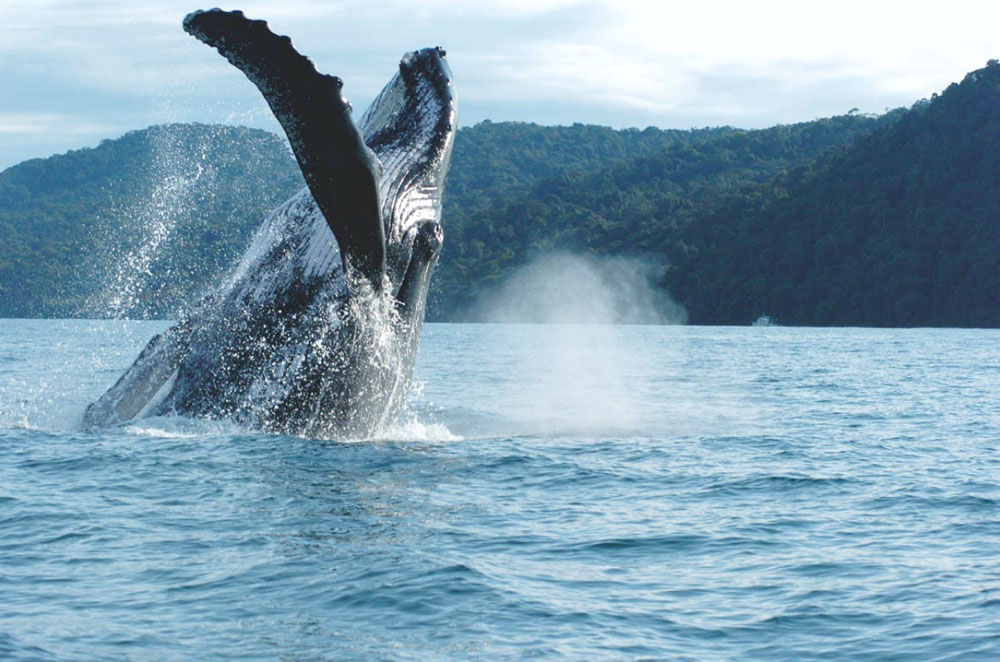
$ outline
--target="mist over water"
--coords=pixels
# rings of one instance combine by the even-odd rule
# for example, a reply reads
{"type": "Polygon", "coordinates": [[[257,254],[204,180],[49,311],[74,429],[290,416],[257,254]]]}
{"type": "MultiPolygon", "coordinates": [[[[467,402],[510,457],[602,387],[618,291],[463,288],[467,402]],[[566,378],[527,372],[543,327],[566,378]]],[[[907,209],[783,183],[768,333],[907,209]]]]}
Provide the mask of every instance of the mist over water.
{"type": "Polygon", "coordinates": [[[656,266],[636,257],[583,255],[559,252],[540,256],[511,274],[499,289],[481,298],[470,317],[479,321],[495,323],[594,324],[684,324],[687,319],[686,311],[663,290],[655,285],[656,266]]]}
{"type": "Polygon", "coordinates": [[[517,428],[523,433],[544,433],[573,431],[579,434],[612,434],[635,429],[648,421],[636,386],[647,369],[645,356],[631,352],[622,335],[622,325],[684,324],[686,311],[655,284],[656,266],[637,258],[554,253],[541,256],[514,272],[496,292],[481,298],[473,317],[487,322],[544,326],[508,331],[534,340],[516,344],[520,351],[507,356],[510,373],[517,376],[498,389],[497,396],[510,411],[518,411],[517,428]]]}

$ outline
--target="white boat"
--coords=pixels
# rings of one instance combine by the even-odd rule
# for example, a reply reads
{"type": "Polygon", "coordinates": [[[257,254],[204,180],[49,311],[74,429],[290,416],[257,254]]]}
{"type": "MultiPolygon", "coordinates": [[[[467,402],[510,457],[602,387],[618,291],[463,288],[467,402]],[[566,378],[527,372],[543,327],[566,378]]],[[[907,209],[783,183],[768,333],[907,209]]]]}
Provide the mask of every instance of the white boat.
{"type": "Polygon", "coordinates": [[[775,320],[766,314],[761,314],[751,325],[757,327],[762,327],[777,326],[775,320]]]}

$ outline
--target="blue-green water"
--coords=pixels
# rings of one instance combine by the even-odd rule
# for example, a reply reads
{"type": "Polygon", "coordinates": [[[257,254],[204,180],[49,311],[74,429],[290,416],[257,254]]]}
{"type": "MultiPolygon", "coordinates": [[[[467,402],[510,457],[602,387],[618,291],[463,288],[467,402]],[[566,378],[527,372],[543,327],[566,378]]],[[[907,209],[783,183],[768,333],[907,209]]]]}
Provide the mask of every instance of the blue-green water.
{"type": "Polygon", "coordinates": [[[1000,331],[428,325],[424,335],[411,411],[385,439],[350,444],[258,434],[215,422],[159,418],[98,434],[78,431],[81,409],[116,378],[160,323],[0,320],[0,659],[29,660],[381,660],[552,659],[585,660],[1000,660],[1000,331]]]}

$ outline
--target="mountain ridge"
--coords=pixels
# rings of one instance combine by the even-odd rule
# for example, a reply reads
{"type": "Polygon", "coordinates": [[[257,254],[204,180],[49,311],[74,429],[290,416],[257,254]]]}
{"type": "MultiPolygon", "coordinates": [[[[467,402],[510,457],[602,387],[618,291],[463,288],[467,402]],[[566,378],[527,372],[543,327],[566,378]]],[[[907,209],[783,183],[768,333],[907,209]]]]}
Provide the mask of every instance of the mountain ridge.
{"type": "MultiPolygon", "coordinates": [[[[785,324],[1000,326],[1000,237],[1000,66],[993,62],[928,100],[878,116],[845,115],[751,131],[722,127],[689,130],[615,129],[578,124],[553,128],[530,123],[485,122],[459,130],[444,204],[445,243],[429,302],[430,320],[463,320],[517,269],[545,252],[573,250],[587,254],[639,256],[651,263],[655,280],[689,310],[690,323],[745,324],[765,310],[785,324]]],[[[284,139],[261,130],[207,125],[167,125],[131,132],[91,148],[24,162],[0,172],[0,316],[172,316],[225,275],[267,213],[303,184],[284,139]]]]}

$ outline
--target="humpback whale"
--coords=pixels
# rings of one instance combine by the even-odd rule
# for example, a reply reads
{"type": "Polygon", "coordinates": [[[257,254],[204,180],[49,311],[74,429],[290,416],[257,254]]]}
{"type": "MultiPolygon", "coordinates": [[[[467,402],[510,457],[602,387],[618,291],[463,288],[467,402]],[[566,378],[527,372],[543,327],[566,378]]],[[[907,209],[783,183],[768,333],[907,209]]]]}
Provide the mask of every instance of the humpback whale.
{"type": "Polygon", "coordinates": [[[237,266],[218,288],[189,309],[173,327],[149,341],[132,365],[106,393],[84,411],[86,427],[113,426],[144,416],[177,414],[192,417],[229,419],[256,429],[307,436],[364,438],[379,433],[398,415],[408,391],[423,320],[428,287],[443,239],[440,221],[442,192],[455,134],[456,105],[445,51],[436,46],[404,54],[395,74],[356,124],[340,78],[319,73],[311,61],[295,50],[289,37],[273,34],[265,21],[247,19],[242,12],[215,10],[191,12],[183,21],[184,30],[217,50],[259,89],[285,132],[307,186],[271,213],[256,233],[237,266]]]}

